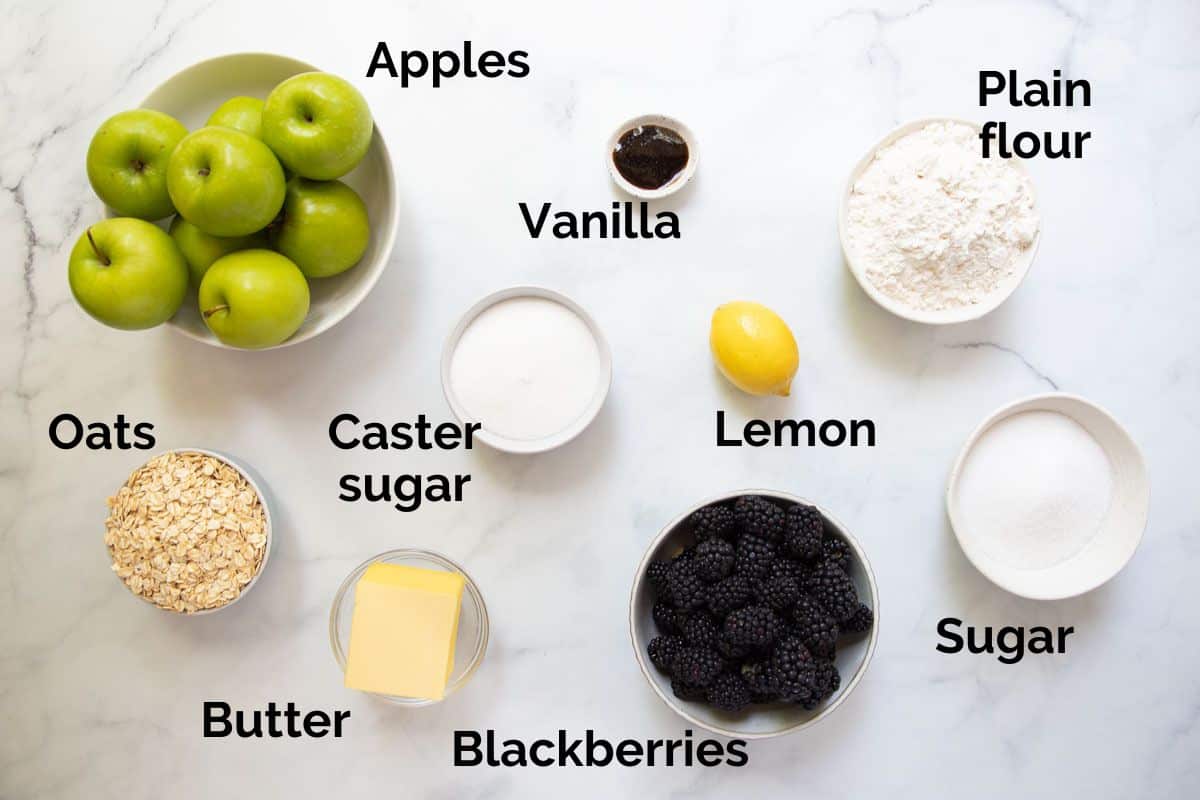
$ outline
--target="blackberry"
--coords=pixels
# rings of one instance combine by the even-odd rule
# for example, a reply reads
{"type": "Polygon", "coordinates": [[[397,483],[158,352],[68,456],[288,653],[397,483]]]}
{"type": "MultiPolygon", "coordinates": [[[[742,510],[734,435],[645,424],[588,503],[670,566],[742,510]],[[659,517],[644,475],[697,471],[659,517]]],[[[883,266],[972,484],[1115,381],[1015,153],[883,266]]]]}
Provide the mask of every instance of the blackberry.
{"type": "Polygon", "coordinates": [[[647,647],[647,652],[650,659],[657,668],[668,673],[672,671],[674,660],[684,648],[685,644],[682,637],[670,635],[660,635],[651,640],[647,647]]]}
{"type": "Polygon", "coordinates": [[[681,700],[690,701],[701,700],[705,699],[706,693],[705,688],[684,683],[674,678],[671,682],[672,693],[681,700]]]}
{"type": "Polygon", "coordinates": [[[675,679],[686,685],[707,688],[723,669],[724,664],[718,653],[714,649],[695,647],[685,647],[677,654],[672,663],[672,671],[675,679]]]}
{"type": "Polygon", "coordinates": [[[729,542],[719,538],[712,538],[702,542],[696,547],[693,562],[700,577],[707,582],[715,582],[728,575],[733,570],[735,559],[735,550],[733,545],[729,542]]]}
{"type": "Polygon", "coordinates": [[[840,687],[840,675],[835,664],[831,661],[823,661],[818,662],[816,669],[817,684],[822,700],[832,696],[840,687]]]}
{"type": "Polygon", "coordinates": [[[692,544],[684,548],[671,559],[670,563],[674,564],[687,562],[691,560],[694,554],[695,548],[695,544],[692,544]]]}
{"type": "Polygon", "coordinates": [[[719,626],[708,614],[698,613],[687,618],[681,625],[683,638],[689,646],[711,648],[716,646],[720,630],[719,626]]]}
{"type": "Polygon", "coordinates": [[[791,609],[799,599],[801,595],[801,586],[798,579],[787,575],[767,579],[761,584],[759,595],[765,603],[777,611],[783,612],[791,609]]]}
{"type": "Polygon", "coordinates": [[[718,637],[716,644],[716,648],[720,655],[729,662],[740,662],[753,652],[753,649],[746,646],[732,644],[718,637]]]}
{"type": "Polygon", "coordinates": [[[660,596],[665,592],[667,580],[667,575],[670,569],[670,563],[665,561],[653,561],[647,569],[646,575],[655,593],[660,596]]]}
{"type": "Polygon", "coordinates": [[[723,617],[732,611],[750,604],[754,599],[753,587],[749,579],[743,575],[735,574],[708,588],[708,607],[717,615],[723,617]]]}
{"type": "Polygon", "coordinates": [[[824,527],[824,521],[820,512],[815,507],[799,504],[788,509],[783,530],[782,541],[784,549],[791,557],[807,561],[815,559],[822,554],[822,539],[824,527]]]}
{"type": "Polygon", "coordinates": [[[867,631],[872,627],[874,621],[872,609],[866,605],[860,603],[857,609],[846,620],[842,622],[841,627],[843,633],[859,633],[867,631]]]}
{"type": "Polygon", "coordinates": [[[797,703],[811,702],[814,697],[819,697],[815,664],[810,653],[798,637],[788,635],[778,643],[772,655],[769,668],[770,678],[782,699],[797,703]]]}
{"type": "Polygon", "coordinates": [[[674,634],[681,633],[682,614],[675,609],[667,600],[660,600],[655,603],[652,612],[653,618],[658,629],[661,633],[674,634]]]}
{"type": "Polygon", "coordinates": [[[740,674],[748,689],[752,702],[761,703],[772,702],[779,699],[779,692],[771,671],[769,661],[757,661],[744,663],[740,670],[740,674]]]}
{"type": "Polygon", "coordinates": [[[791,577],[802,581],[805,576],[805,567],[798,562],[781,556],[777,554],[776,559],[772,562],[767,574],[767,578],[791,577]]]}
{"type": "Polygon", "coordinates": [[[748,705],[751,701],[751,693],[745,682],[739,675],[727,673],[719,676],[707,690],[707,699],[710,704],[719,709],[728,712],[736,712],[748,705]]]}
{"type": "Polygon", "coordinates": [[[830,537],[825,539],[822,544],[821,561],[838,567],[844,571],[849,571],[851,564],[851,556],[849,548],[842,540],[830,537]]]}
{"type": "Polygon", "coordinates": [[[738,539],[735,560],[735,572],[750,578],[761,578],[767,574],[775,557],[775,548],[768,540],[746,532],[738,539]]]}
{"type": "Polygon", "coordinates": [[[800,701],[801,705],[808,710],[814,709],[824,700],[831,696],[840,687],[840,675],[831,661],[819,660],[814,663],[814,677],[813,690],[809,697],[800,701]]]}
{"type": "Polygon", "coordinates": [[[707,589],[690,560],[681,556],[673,561],[666,580],[666,597],[677,609],[690,610],[704,604],[707,596],[707,589]]]}
{"type": "Polygon", "coordinates": [[[710,505],[693,512],[689,519],[694,535],[698,541],[704,541],[709,539],[730,536],[735,532],[737,522],[733,509],[725,505],[710,505]]]}
{"type": "Polygon", "coordinates": [[[782,508],[766,498],[754,495],[747,495],[736,498],[733,510],[738,523],[743,531],[774,543],[778,540],[785,523],[785,513],[782,508]]]}
{"type": "Polygon", "coordinates": [[[827,613],[807,592],[802,592],[791,610],[791,616],[797,623],[804,624],[810,619],[814,617],[828,617],[827,613]]]}
{"type": "Polygon", "coordinates": [[[769,607],[762,605],[754,605],[733,611],[726,617],[722,631],[722,640],[733,646],[766,647],[779,636],[782,626],[780,618],[769,607]]]}
{"type": "Polygon", "coordinates": [[[858,609],[859,603],[854,584],[846,573],[839,566],[826,562],[817,567],[810,576],[805,587],[815,601],[839,622],[848,618],[858,609]]]}
{"type": "Polygon", "coordinates": [[[794,622],[790,629],[792,634],[800,638],[811,653],[815,656],[828,658],[834,655],[839,634],[839,624],[814,602],[807,599],[793,608],[803,609],[794,614],[794,622]]]}

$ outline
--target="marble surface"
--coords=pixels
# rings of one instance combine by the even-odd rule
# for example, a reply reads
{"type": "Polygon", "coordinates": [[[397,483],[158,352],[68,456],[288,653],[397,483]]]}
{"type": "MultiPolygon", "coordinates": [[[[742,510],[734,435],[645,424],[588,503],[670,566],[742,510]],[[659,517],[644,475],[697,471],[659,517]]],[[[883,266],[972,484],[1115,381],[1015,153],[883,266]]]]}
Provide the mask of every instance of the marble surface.
{"type": "Polygon", "coordinates": [[[0,796],[7,798],[371,797],[373,791],[416,797],[656,796],[991,797],[1185,797],[1200,784],[1200,547],[1193,462],[1200,445],[1198,327],[1200,8],[1188,0],[752,4],[637,3],[539,4],[216,2],[9,3],[0,11],[0,247],[7,255],[0,282],[0,796]],[[64,275],[68,248],[102,209],[88,189],[82,159],[93,129],[176,71],[210,55],[247,50],[286,52],[357,80],[394,145],[401,198],[400,236],[388,272],[357,313],[311,343],[269,354],[221,352],[164,329],[137,335],[101,328],[72,303],[64,275]],[[790,490],[825,503],[866,545],[881,585],[881,634],[874,664],[853,696],[827,721],[807,733],[751,744],[748,768],[452,769],[452,731],[478,728],[527,739],[592,728],[607,739],[681,737],[684,725],[646,687],[627,641],[627,596],[635,564],[660,525],[697,499],[746,485],[790,490]],[[874,307],[843,269],[833,219],[846,173],[869,145],[899,122],[929,114],[1004,119],[1032,128],[1094,132],[1083,161],[1030,163],[1045,220],[1042,247],[1028,280],[1002,309],[978,322],[938,330],[905,323],[874,307]],[[1000,403],[1058,387],[1106,405],[1143,445],[1154,483],[1150,525],[1134,562],[1106,587],[1065,603],[1025,602],[991,585],[964,560],[945,521],[941,494],[952,457],[975,423],[1000,403]],[[613,391],[597,423],[566,449],[527,459],[485,451],[370,454],[335,450],[325,438],[329,418],[343,410],[386,421],[448,415],[437,377],[441,342],[462,311],[484,293],[517,282],[545,283],[578,299],[607,331],[616,361],[613,391]],[[91,421],[125,416],[154,423],[160,447],[197,445],[239,454],[257,467],[281,502],[277,549],[254,594],[225,614],[179,620],[136,602],[109,572],[101,542],[105,498],[145,454],[58,451],[47,441],[48,420],[65,410],[91,421]],[[483,589],[494,625],[490,652],[475,680],[444,705],[413,711],[384,706],[344,689],[326,637],[329,603],[343,575],[368,555],[407,544],[435,548],[465,563],[483,589]],[[622,118],[657,110],[685,119],[702,141],[696,182],[664,207],[679,210],[680,241],[532,241],[519,218],[518,200],[593,210],[617,198],[601,159],[603,141],[622,118]],[[756,401],[732,393],[712,369],[705,345],[710,309],[733,297],[765,298],[793,325],[804,359],[790,400],[756,401]],[[398,49],[453,47],[468,37],[479,47],[529,50],[532,73],[526,80],[455,80],[436,90],[362,77],[378,38],[398,49]],[[713,422],[717,407],[735,416],[872,417],[880,434],[876,449],[717,450],[713,422]],[[343,740],[203,740],[200,703],[211,698],[249,709],[272,701],[353,712],[343,740]],[[989,657],[935,653],[937,620],[952,614],[979,625],[1075,625],[1068,653],[1004,665],[989,657]],[[410,512],[335,499],[343,472],[470,472],[466,502],[410,512]],[[975,71],[1001,67],[1045,77],[1056,66],[1093,81],[1094,107],[1070,110],[978,109],[975,71]]]}

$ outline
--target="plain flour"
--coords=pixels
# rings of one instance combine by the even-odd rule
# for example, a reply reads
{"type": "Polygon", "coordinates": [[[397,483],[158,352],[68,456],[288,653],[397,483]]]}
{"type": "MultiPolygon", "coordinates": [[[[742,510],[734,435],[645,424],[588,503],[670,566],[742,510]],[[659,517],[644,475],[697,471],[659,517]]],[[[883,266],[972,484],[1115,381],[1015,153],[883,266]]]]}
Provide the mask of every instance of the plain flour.
{"type": "Polygon", "coordinates": [[[1002,286],[1012,276],[1018,257],[1034,243],[1039,227],[1032,182],[1020,169],[1002,158],[982,159],[976,130],[962,123],[942,122],[927,125],[880,149],[853,187],[848,201],[846,235],[857,262],[866,266],[867,277],[879,291],[907,306],[929,312],[975,305],[1002,286]]]}

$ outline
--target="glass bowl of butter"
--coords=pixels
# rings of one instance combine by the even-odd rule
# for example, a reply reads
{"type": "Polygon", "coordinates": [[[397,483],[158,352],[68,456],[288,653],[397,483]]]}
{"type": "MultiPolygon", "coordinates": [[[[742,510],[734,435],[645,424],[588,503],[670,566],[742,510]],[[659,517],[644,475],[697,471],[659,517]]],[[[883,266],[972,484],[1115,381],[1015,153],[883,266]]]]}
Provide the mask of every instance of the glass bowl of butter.
{"type": "Polygon", "coordinates": [[[356,566],[341,584],[334,599],[329,622],[330,642],[336,659],[345,676],[345,685],[398,705],[423,706],[439,702],[468,682],[484,659],[489,637],[489,618],[484,600],[474,581],[459,564],[438,553],[419,549],[398,549],[381,553],[356,566]]]}

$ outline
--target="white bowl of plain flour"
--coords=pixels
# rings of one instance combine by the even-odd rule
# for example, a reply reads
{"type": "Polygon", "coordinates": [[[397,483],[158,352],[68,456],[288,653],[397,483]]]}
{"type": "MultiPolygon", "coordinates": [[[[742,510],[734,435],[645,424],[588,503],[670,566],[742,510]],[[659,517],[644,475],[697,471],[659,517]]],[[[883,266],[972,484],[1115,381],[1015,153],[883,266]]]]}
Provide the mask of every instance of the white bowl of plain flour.
{"type": "Polygon", "coordinates": [[[514,453],[535,453],[555,448],[573,439],[593,421],[606,399],[612,376],[611,354],[607,342],[593,319],[577,304],[561,294],[540,287],[520,286],[493,293],[472,306],[454,329],[443,351],[441,368],[443,390],[454,415],[462,422],[482,425],[476,437],[493,448],[514,453]]]}
{"type": "Polygon", "coordinates": [[[1060,392],[1030,397],[999,409],[983,422],[968,439],[951,472],[947,490],[947,510],[957,540],[970,561],[994,583],[1018,595],[1035,599],[1058,599],[1083,594],[1115,576],[1132,557],[1142,537],[1148,516],[1149,482],[1143,455],[1129,434],[1108,412],[1080,397],[1060,392]]]}
{"type": "Polygon", "coordinates": [[[901,317],[926,324],[950,324],[976,319],[995,309],[1012,294],[1028,272],[1040,239],[1040,221],[1032,182],[1019,159],[982,158],[976,123],[939,117],[914,121],[895,129],[861,159],[850,174],[839,211],[839,234],[846,264],[865,292],[880,306],[901,317]]]}

